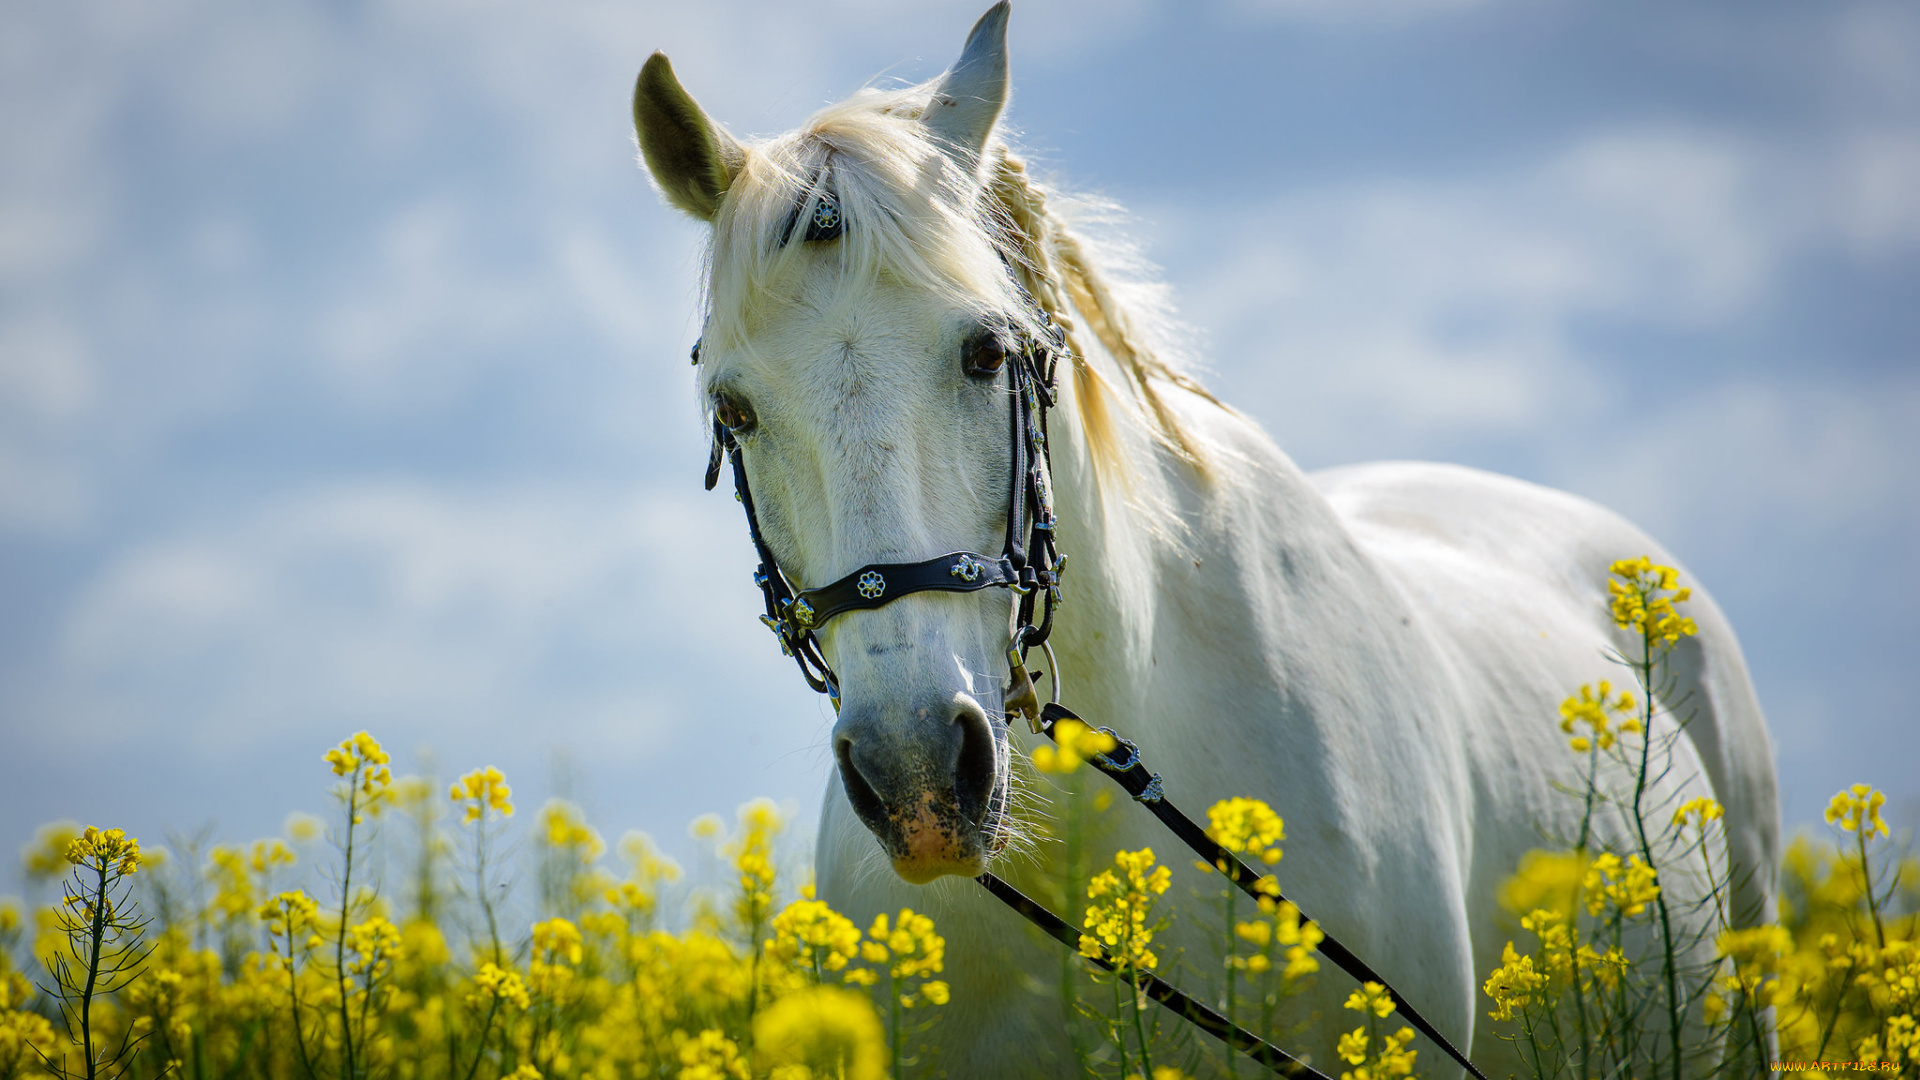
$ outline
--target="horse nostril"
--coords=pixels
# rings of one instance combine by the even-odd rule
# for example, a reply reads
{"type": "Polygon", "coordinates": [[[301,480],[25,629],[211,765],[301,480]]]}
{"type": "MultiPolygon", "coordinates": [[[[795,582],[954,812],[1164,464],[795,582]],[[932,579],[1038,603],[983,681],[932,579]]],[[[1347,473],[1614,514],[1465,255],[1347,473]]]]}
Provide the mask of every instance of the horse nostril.
{"type": "Polygon", "coordinates": [[[886,820],[886,811],[883,802],[863,775],[855,760],[854,751],[854,739],[843,736],[836,740],[834,749],[845,791],[852,807],[858,816],[871,827],[876,823],[886,820]]]}
{"type": "Polygon", "coordinates": [[[961,742],[955,766],[955,794],[960,808],[966,817],[977,824],[984,824],[988,818],[995,788],[997,765],[997,754],[991,725],[981,708],[970,701],[958,702],[954,723],[960,728],[961,742]]]}

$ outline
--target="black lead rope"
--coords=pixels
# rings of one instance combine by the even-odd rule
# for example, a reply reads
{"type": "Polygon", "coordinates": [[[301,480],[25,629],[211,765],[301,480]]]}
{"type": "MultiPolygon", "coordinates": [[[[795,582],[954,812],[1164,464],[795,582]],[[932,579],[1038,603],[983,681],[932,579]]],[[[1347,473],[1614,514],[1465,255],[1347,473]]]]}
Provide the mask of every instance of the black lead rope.
{"type": "MultiPolygon", "coordinates": [[[[1275,887],[1261,888],[1262,875],[1246,865],[1235,854],[1212,839],[1206,832],[1164,797],[1160,776],[1147,770],[1136,744],[1105,728],[1099,728],[1118,742],[1117,750],[1088,758],[1090,763],[1121,786],[1135,800],[1146,806],[1163,824],[1209,864],[1222,869],[1241,890],[1257,900],[1265,898],[1277,903],[1289,902],[1275,887]]],[[[1487,1080],[1486,1075],[1416,1010],[1389,982],[1320,926],[1323,937],[1316,950],[1358,981],[1380,984],[1407,1021],[1478,1080],[1487,1080]]],[[[1045,705],[1040,716],[1044,734],[1054,739],[1056,722],[1068,719],[1086,722],[1058,702],[1045,705]]],[[[1299,912],[1302,926],[1319,924],[1303,911],[1299,912]]]]}
{"type": "MultiPolygon", "coordinates": [[[[1149,972],[1136,970],[1120,977],[1131,979],[1139,990],[1168,1009],[1280,1075],[1315,1080],[1331,1080],[1325,1074],[1227,1020],[1224,1016],[1149,972]]],[[[1064,920],[989,871],[974,879],[1045,933],[1078,953],[1080,935],[1064,920]]],[[[1117,973],[1117,966],[1103,948],[1099,957],[1085,957],[1104,970],[1117,973]]]]}

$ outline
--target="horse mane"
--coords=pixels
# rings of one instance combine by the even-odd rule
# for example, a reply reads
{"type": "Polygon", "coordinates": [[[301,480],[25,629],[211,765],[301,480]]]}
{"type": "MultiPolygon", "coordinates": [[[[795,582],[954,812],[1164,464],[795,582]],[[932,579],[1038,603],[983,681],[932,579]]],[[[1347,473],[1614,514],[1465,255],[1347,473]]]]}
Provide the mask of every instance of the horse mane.
{"type": "Polygon", "coordinates": [[[890,281],[935,294],[962,311],[1005,321],[1034,336],[1044,332],[1019,290],[1024,289],[1067,334],[1075,392],[1097,482],[1134,491],[1135,468],[1122,427],[1127,424],[1202,474],[1208,472],[1205,447],[1166,399],[1171,386],[1225,409],[1186,369],[1159,295],[1165,290],[1142,275],[1121,278],[1100,263],[1105,252],[1054,207],[1054,201],[1086,205],[1043,186],[998,133],[984,150],[985,185],[961,169],[918,121],[937,82],[897,89],[867,88],[817,113],[794,132],[749,147],[716,217],[708,256],[707,336],[740,349],[771,304],[818,303],[817,297],[796,301],[798,275],[830,258],[845,281],[890,281]],[[801,243],[804,226],[823,197],[838,202],[844,229],[832,244],[801,243]],[[1081,322],[1112,361],[1123,387],[1117,389],[1084,349],[1081,322]]]}

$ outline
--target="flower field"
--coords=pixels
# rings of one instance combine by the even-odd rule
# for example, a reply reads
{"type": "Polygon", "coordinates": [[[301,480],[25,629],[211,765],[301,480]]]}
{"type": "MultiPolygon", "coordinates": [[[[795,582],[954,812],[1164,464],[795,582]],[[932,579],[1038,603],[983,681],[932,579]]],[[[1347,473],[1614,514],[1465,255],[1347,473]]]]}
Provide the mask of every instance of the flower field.
{"type": "MultiPolygon", "coordinates": [[[[947,1075],[923,1041],[955,993],[941,977],[947,944],[933,920],[908,908],[856,926],[782,867],[782,815],[764,800],[742,807],[732,827],[709,815],[691,829],[706,851],[694,881],[638,832],[609,845],[567,802],[518,818],[507,776],[479,768],[450,785],[394,774],[386,751],[364,731],[324,753],[337,805],[331,820],[291,817],[284,836],[233,846],[180,841],[169,850],[109,829],[52,823],[23,855],[28,876],[58,893],[35,911],[0,901],[0,1076],[516,1080],[661,1077],[682,1080],[870,1080],[947,1075]]],[[[1920,863],[1897,850],[1877,792],[1863,783],[1833,796],[1826,837],[1798,837],[1784,857],[1778,922],[1746,926],[1719,840],[1723,811],[1709,798],[1655,807],[1644,791],[1668,758],[1659,700],[1668,650],[1693,631],[1674,571],[1639,559],[1614,564],[1613,616],[1642,646],[1621,658],[1631,685],[1578,687],[1556,718],[1586,779],[1582,833],[1528,855],[1502,893],[1517,933],[1484,981],[1480,1010],[1533,1077],[1836,1075],[1869,1067],[1881,1075],[1920,1077],[1920,863]],[[1608,806],[1626,815],[1632,836],[1609,848],[1592,822],[1608,806]],[[1705,885],[1691,894],[1674,886],[1686,860],[1705,860],[1705,885]],[[1706,923],[1712,940],[1685,940],[1684,926],[1706,923]]],[[[1270,896],[1251,903],[1231,887],[1173,903],[1167,861],[1152,851],[1093,851],[1091,824],[1112,802],[1080,766],[1115,745],[1108,735],[1065,721],[1031,764],[1060,785],[1059,814],[1047,832],[1086,955],[1114,963],[1107,977],[1064,949],[1056,1001],[1081,1075],[1095,1077],[1259,1076],[1260,1067],[1188,1034],[1134,987],[1136,974],[1175,967],[1156,938],[1175,917],[1218,927],[1218,952],[1177,965],[1217,976],[1186,988],[1236,1022],[1286,1047],[1305,1022],[1288,1004],[1316,980],[1345,977],[1318,961],[1319,928],[1270,896]]],[[[1337,1061],[1314,1064],[1347,1080],[1446,1073],[1374,982],[1351,987],[1342,1016],[1312,1020],[1338,1030],[1337,1061]]],[[[1210,808],[1208,835],[1249,862],[1280,866],[1286,825],[1264,802],[1229,797],[1210,808]]]]}

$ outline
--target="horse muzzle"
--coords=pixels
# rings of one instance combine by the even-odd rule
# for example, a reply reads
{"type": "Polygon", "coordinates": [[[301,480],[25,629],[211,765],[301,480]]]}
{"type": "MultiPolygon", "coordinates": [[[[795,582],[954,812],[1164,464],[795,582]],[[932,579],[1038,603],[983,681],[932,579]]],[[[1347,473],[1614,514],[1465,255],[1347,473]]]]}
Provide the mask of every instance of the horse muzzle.
{"type": "Polygon", "coordinates": [[[919,885],[946,875],[975,876],[984,870],[997,848],[1006,801],[1005,743],[980,704],[964,692],[941,698],[929,696],[903,705],[849,703],[843,707],[832,738],[841,779],[851,806],[887,854],[900,878],[919,885]]]}

